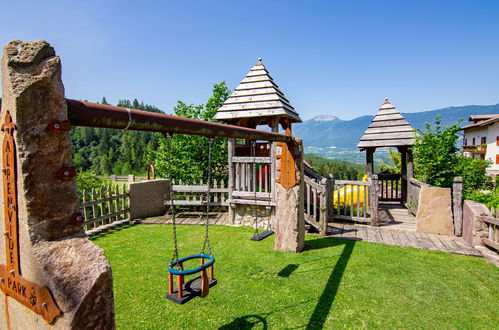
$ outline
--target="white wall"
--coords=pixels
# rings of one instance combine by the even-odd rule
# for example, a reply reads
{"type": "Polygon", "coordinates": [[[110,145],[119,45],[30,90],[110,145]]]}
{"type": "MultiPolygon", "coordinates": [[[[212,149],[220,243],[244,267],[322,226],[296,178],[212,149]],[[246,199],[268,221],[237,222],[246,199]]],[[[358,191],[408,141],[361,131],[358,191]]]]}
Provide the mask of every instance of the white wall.
{"type": "Polygon", "coordinates": [[[480,145],[482,137],[486,137],[487,151],[486,149],[485,159],[493,163],[487,168],[487,172],[491,174],[499,175],[499,164],[495,164],[496,162],[496,157],[499,153],[499,146],[496,145],[496,139],[499,135],[499,122],[494,123],[485,127],[474,128],[465,130],[463,143],[464,145],[473,146],[473,138],[475,138],[475,141],[474,145],[480,145]]]}

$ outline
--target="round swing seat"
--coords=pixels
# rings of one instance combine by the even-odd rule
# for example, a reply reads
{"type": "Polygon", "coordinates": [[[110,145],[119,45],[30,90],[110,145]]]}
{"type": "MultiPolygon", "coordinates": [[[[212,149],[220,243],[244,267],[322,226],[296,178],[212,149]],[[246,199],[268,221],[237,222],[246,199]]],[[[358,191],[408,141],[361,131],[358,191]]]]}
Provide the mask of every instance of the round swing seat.
{"type": "Polygon", "coordinates": [[[168,268],[168,272],[174,275],[188,275],[200,272],[208,268],[214,264],[215,260],[213,256],[206,254],[194,254],[187,256],[177,260],[171,263],[168,268]],[[206,259],[209,261],[198,267],[191,269],[180,270],[173,268],[176,266],[184,262],[193,259],[206,259]]]}

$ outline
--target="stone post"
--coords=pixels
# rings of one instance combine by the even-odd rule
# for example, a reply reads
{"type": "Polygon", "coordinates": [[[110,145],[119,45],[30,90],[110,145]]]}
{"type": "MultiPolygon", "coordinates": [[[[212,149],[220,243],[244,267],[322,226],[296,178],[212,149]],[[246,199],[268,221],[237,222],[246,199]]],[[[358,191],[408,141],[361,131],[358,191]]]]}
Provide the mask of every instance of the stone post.
{"type": "MultiPolygon", "coordinates": [[[[12,178],[4,171],[2,178],[3,185],[9,185],[7,190],[0,189],[0,198],[4,212],[0,212],[0,229],[2,233],[15,227],[17,231],[17,242],[7,235],[0,235],[0,268],[5,269],[13,257],[19,261],[18,272],[10,272],[0,286],[2,290],[0,294],[0,329],[77,329],[87,328],[114,329],[114,306],[111,269],[101,249],[89,240],[80,224],[81,219],[78,215],[79,207],[71,155],[71,144],[64,90],[61,78],[61,64],[52,47],[44,41],[29,42],[13,41],[4,46],[1,66],[2,72],[2,109],[0,115],[0,123],[4,125],[10,116],[14,125],[12,132],[14,149],[13,164],[2,156],[2,168],[16,166],[12,178]],[[33,293],[22,305],[22,294],[16,297],[10,283],[11,277],[20,283],[27,280],[39,289],[26,288],[33,293]],[[6,240],[17,246],[18,252],[17,258],[11,254],[6,259],[6,240]],[[17,204],[9,210],[5,200],[12,192],[17,198],[17,204]],[[44,304],[51,295],[55,304],[44,304]],[[52,312],[53,320],[47,320],[47,311],[52,312]],[[16,215],[13,219],[9,211],[15,210],[16,215]],[[8,184],[13,179],[13,185],[8,184]]],[[[9,133],[0,131],[0,139],[5,143],[9,133]]]]}
{"type": "Polygon", "coordinates": [[[368,182],[372,183],[369,187],[368,193],[369,197],[369,207],[371,215],[371,225],[373,226],[377,226],[379,225],[378,214],[378,207],[379,203],[378,188],[379,183],[377,179],[377,176],[373,176],[373,178],[368,178],[368,182]]]}
{"type": "Polygon", "coordinates": [[[278,143],[276,167],[277,167],[277,180],[281,183],[275,183],[276,218],[275,223],[276,228],[275,249],[285,251],[298,252],[302,250],[304,246],[305,223],[304,220],[304,187],[303,150],[303,146],[300,140],[292,146],[288,153],[285,144],[278,143]],[[286,171],[294,172],[293,183],[288,186],[282,181],[286,171]],[[285,165],[290,158],[291,166],[285,165]]]}
{"type": "Polygon", "coordinates": [[[321,221],[323,221],[320,234],[325,236],[327,233],[327,227],[329,222],[332,222],[333,208],[333,178],[324,178],[322,184],[324,188],[323,196],[324,202],[324,211],[321,215],[321,221]]]}
{"type": "Polygon", "coordinates": [[[462,236],[463,218],[463,177],[455,177],[454,180],[452,192],[453,200],[453,207],[454,229],[454,234],[457,236],[462,236]]]}
{"type": "MultiPolygon", "coordinates": [[[[235,154],[234,149],[235,151],[235,139],[231,138],[228,141],[228,199],[233,199],[232,195],[235,188],[234,171],[234,165],[232,159],[235,154]]],[[[231,224],[235,224],[235,213],[236,205],[229,203],[228,207],[229,215],[229,220],[231,224]]]]}

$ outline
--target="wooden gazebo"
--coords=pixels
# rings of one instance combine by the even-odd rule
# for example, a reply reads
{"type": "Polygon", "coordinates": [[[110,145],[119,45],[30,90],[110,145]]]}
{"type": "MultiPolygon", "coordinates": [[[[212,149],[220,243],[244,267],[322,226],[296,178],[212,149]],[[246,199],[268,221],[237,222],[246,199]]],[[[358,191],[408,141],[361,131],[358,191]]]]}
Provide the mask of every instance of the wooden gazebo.
{"type": "MultiPolygon", "coordinates": [[[[366,151],[366,170],[368,178],[373,179],[374,169],[373,155],[377,148],[396,147],[401,154],[401,172],[399,175],[401,179],[401,197],[394,198],[392,193],[392,198],[386,197],[385,200],[397,200],[404,204],[407,198],[407,181],[413,177],[413,159],[411,147],[414,143],[416,135],[415,131],[396,108],[386,98],[383,104],[360,140],[358,148],[366,151]]],[[[378,179],[383,180],[382,176],[377,176],[378,179]]],[[[393,185],[391,188],[393,192],[393,185]]],[[[393,181],[393,178],[389,178],[393,181]]]]}
{"type": "MultiPolygon", "coordinates": [[[[272,132],[279,132],[279,123],[286,134],[292,135],[292,123],[302,122],[298,114],[278,87],[263,64],[261,57],[258,63],[253,67],[235,90],[218,110],[215,118],[230,124],[251,128],[255,128],[260,125],[268,125],[272,132]]],[[[275,206],[274,186],[275,180],[275,158],[276,149],[274,145],[270,145],[266,142],[256,142],[255,150],[251,141],[247,140],[228,139],[229,191],[229,215],[233,222],[238,205],[255,205],[268,208],[275,206]]]]}

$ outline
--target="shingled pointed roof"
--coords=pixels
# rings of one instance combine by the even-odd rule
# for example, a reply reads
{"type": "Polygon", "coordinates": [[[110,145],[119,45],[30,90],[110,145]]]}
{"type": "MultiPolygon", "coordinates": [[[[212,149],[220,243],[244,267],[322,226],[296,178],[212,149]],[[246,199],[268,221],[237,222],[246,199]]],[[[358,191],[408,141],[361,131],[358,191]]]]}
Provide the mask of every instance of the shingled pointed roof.
{"type": "Polygon", "coordinates": [[[215,119],[222,120],[230,120],[238,118],[260,117],[267,116],[281,116],[290,118],[292,122],[302,122],[298,114],[291,105],[267,71],[260,58],[259,61],[250,71],[235,90],[218,110],[215,119]]]}
{"type": "Polygon", "coordinates": [[[409,146],[413,145],[416,135],[415,131],[394,106],[386,98],[384,103],[374,118],[362,137],[357,147],[362,149],[372,147],[386,147],[409,146]]]}

